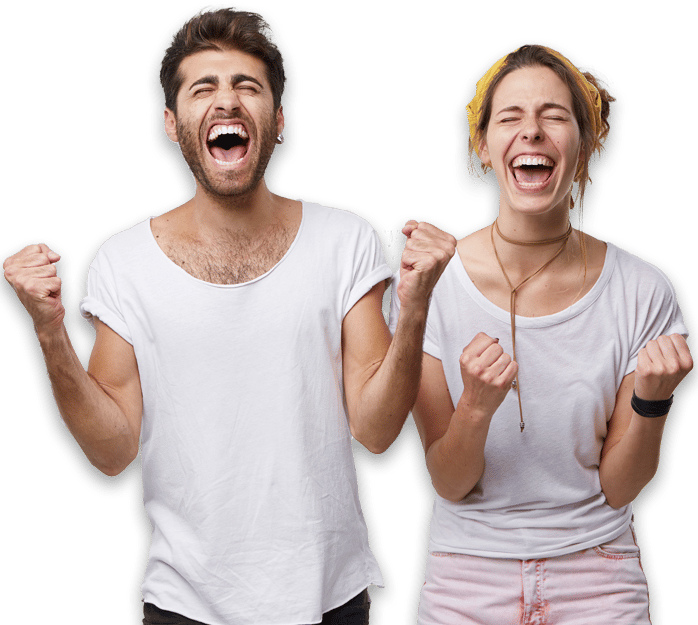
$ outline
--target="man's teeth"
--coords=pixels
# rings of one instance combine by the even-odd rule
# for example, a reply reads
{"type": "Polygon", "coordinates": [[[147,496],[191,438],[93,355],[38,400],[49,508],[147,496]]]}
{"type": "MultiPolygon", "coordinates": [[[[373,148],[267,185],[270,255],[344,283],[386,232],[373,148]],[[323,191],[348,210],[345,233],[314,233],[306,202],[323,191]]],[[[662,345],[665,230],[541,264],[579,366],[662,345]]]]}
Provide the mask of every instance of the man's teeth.
{"type": "Polygon", "coordinates": [[[214,159],[216,163],[217,163],[222,166],[229,167],[234,166],[238,164],[242,161],[244,157],[234,161],[223,161],[218,159],[214,159]]]}
{"type": "Polygon", "coordinates": [[[242,125],[236,124],[238,125],[217,125],[212,128],[211,129],[207,139],[209,142],[213,141],[221,135],[226,134],[235,134],[244,139],[248,139],[248,134],[242,125]]]}
{"type": "Polygon", "coordinates": [[[524,155],[522,156],[516,157],[512,163],[512,167],[529,166],[543,166],[550,167],[554,166],[554,162],[550,159],[544,156],[529,156],[524,155]]]}

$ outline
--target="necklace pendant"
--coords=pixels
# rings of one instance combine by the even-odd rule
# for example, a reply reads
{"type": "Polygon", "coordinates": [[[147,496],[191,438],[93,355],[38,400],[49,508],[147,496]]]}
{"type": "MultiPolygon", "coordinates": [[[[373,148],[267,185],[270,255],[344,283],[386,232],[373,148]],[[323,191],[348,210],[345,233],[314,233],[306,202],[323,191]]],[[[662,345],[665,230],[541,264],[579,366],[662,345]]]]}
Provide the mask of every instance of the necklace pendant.
{"type": "Polygon", "coordinates": [[[516,380],[513,380],[511,386],[511,387],[513,390],[517,390],[517,385],[516,380]]]}
{"type": "Polygon", "coordinates": [[[521,422],[520,425],[521,432],[523,432],[524,431],[525,423],[523,422],[521,422]]]}

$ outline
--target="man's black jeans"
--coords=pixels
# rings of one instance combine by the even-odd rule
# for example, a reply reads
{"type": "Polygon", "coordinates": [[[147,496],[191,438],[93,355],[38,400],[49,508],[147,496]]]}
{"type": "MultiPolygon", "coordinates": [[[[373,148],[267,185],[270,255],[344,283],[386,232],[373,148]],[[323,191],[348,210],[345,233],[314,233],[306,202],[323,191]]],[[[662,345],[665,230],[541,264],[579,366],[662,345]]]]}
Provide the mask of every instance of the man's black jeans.
{"type": "MultiPolygon", "coordinates": [[[[324,614],[321,625],[368,625],[370,603],[368,591],[364,591],[343,605],[324,614]]],[[[178,614],[161,609],[147,602],[144,606],[144,614],[143,625],[206,625],[200,622],[192,620],[178,614]]]]}

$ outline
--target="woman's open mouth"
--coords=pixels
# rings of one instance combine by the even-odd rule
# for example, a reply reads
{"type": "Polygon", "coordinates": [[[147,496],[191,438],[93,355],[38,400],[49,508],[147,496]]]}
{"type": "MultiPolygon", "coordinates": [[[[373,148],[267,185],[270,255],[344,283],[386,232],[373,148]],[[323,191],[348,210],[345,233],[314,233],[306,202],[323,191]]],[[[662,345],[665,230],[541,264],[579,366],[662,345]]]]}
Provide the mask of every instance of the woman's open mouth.
{"type": "Polygon", "coordinates": [[[540,155],[522,155],[517,157],[512,161],[510,166],[516,181],[523,189],[530,190],[536,190],[541,189],[546,186],[554,170],[555,164],[550,158],[540,155]]]}

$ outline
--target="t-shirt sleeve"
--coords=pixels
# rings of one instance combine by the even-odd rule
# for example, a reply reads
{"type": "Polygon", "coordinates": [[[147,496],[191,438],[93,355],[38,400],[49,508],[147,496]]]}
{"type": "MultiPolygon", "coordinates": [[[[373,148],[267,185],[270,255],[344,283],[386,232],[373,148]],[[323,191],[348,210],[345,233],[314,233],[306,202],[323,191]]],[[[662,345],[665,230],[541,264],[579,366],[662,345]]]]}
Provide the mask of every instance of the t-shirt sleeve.
{"type": "Polygon", "coordinates": [[[658,269],[651,267],[652,271],[656,272],[654,276],[647,276],[643,283],[635,310],[629,311],[630,316],[635,316],[634,323],[635,332],[629,354],[629,359],[625,374],[629,374],[636,369],[639,352],[645,347],[650,340],[654,340],[663,335],[678,334],[687,337],[688,333],[673,287],[667,277],[658,269]]]}
{"type": "Polygon", "coordinates": [[[80,304],[80,313],[92,323],[95,317],[108,326],[130,344],[133,344],[132,337],[124,318],[119,301],[115,278],[111,270],[110,264],[104,252],[100,249],[89,270],[87,284],[87,295],[80,304]]]}
{"type": "Polygon", "coordinates": [[[349,290],[344,309],[345,316],[353,306],[378,283],[391,278],[392,273],[386,262],[379,238],[372,228],[367,227],[357,240],[356,251],[354,257],[353,275],[352,284],[349,290]]]}

